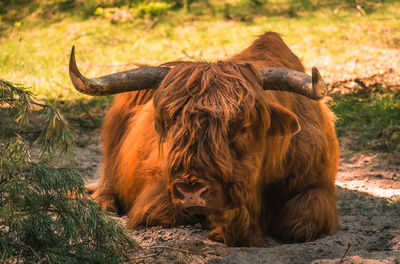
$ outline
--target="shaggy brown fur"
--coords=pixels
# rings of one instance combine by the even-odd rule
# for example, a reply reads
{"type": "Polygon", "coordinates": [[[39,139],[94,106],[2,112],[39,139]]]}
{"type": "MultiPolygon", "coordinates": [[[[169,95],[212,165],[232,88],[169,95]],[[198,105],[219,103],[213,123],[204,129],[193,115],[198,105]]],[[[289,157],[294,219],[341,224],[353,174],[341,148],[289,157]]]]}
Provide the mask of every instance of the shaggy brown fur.
{"type": "Polygon", "coordinates": [[[211,228],[210,238],[235,246],[262,246],[264,234],[271,234],[287,242],[309,241],[336,231],[338,224],[335,181],[339,157],[338,144],[333,125],[334,116],[324,103],[286,92],[263,90],[261,77],[257,67],[285,67],[304,72],[302,64],[276,33],[266,33],[255,41],[248,49],[228,60],[214,63],[196,62],[175,63],[157,91],[133,92],[118,95],[114,104],[106,115],[102,133],[104,159],[102,176],[94,195],[97,201],[104,209],[117,210],[128,215],[128,227],[133,228],[142,225],[157,225],[170,226],[199,221],[211,228]],[[189,211],[176,206],[173,186],[177,183],[188,183],[193,180],[210,187],[207,210],[189,211]]]}

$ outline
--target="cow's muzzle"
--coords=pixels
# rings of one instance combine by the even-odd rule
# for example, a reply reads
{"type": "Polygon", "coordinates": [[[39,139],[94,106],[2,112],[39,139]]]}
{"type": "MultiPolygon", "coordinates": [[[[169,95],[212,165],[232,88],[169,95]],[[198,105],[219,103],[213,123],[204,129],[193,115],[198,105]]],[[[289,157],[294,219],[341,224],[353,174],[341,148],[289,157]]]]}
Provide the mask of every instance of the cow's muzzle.
{"type": "Polygon", "coordinates": [[[175,183],[173,186],[173,191],[174,203],[185,208],[198,207],[206,207],[208,198],[209,190],[208,186],[201,184],[190,185],[185,183],[175,183]]]}

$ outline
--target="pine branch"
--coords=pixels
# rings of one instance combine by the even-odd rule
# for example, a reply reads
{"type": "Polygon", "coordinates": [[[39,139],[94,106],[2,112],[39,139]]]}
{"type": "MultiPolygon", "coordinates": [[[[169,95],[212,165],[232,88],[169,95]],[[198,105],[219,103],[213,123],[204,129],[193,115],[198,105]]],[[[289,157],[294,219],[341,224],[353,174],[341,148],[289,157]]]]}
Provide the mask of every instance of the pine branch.
{"type": "MultiPolygon", "coordinates": [[[[42,123],[44,125],[40,128],[41,132],[37,140],[37,141],[42,147],[39,154],[39,159],[48,159],[50,155],[56,156],[59,160],[72,158],[74,137],[70,128],[67,122],[59,110],[49,105],[36,102],[31,93],[21,86],[12,84],[10,82],[0,79],[0,105],[5,102],[8,103],[9,115],[14,124],[5,123],[5,125],[0,121],[0,126],[7,126],[12,129],[3,129],[3,133],[12,131],[16,133],[24,130],[20,127],[28,124],[31,117],[32,105],[38,106],[42,108],[41,112],[43,113],[44,119],[42,123]],[[17,127],[13,130],[12,126],[17,127]]],[[[52,160],[57,160],[54,156],[52,160]]]]}
{"type": "Polygon", "coordinates": [[[70,127],[59,110],[51,106],[36,102],[32,94],[21,86],[0,79],[0,235],[0,262],[53,263],[121,263],[129,260],[136,245],[127,230],[118,222],[110,218],[110,214],[100,211],[95,202],[86,198],[83,175],[70,168],[50,165],[55,161],[71,153],[74,139],[70,127]],[[29,142],[22,136],[22,132],[28,130],[27,126],[32,124],[31,117],[34,105],[40,107],[42,125],[39,129],[39,136],[36,141],[40,148],[39,159],[32,161],[29,142]]]}

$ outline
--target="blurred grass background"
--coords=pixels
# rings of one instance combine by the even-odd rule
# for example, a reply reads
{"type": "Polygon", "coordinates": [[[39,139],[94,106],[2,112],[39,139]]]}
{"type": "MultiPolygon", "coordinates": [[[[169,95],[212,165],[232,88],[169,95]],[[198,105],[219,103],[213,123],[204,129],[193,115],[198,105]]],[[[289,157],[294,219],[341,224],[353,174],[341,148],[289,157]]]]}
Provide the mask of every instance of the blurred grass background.
{"type": "Polygon", "coordinates": [[[0,0],[0,77],[4,79],[30,87],[39,98],[56,104],[64,110],[73,122],[80,126],[90,119],[91,126],[98,127],[106,109],[112,103],[112,97],[90,98],[75,91],[70,83],[68,73],[68,59],[72,45],[76,46],[78,65],[86,76],[91,77],[132,68],[137,63],[156,65],[173,60],[216,60],[231,56],[245,48],[259,35],[267,31],[275,31],[281,34],[286,42],[302,60],[308,70],[316,65],[332,87],[336,82],[336,92],[332,94],[334,101],[331,105],[338,117],[337,128],[339,136],[351,140],[343,153],[353,153],[363,151],[378,151],[389,155],[400,153],[400,111],[399,76],[398,71],[400,58],[400,1],[390,0],[303,0],[299,1],[289,0],[147,0],[0,0]]]}

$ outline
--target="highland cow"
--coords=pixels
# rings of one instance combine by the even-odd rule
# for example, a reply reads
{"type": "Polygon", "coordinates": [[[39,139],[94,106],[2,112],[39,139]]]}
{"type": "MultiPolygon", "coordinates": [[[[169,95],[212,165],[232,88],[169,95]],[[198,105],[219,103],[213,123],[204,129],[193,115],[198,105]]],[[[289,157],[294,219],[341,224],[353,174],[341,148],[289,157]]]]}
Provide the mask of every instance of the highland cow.
{"type": "Polygon", "coordinates": [[[309,241],[335,232],[338,226],[337,197],[335,183],[339,157],[338,143],[334,128],[334,116],[323,101],[325,85],[317,69],[313,68],[312,76],[305,74],[303,66],[277,33],[268,32],[257,39],[249,48],[227,60],[214,62],[180,62],[168,63],[158,67],[143,67],[92,79],[83,78],[77,67],[73,48],[70,60],[70,77],[75,88],[80,92],[91,95],[105,95],[119,93],[104,120],[101,137],[103,152],[102,175],[93,196],[103,209],[117,211],[128,216],[127,224],[129,228],[154,225],[171,226],[200,222],[203,226],[210,229],[209,238],[234,246],[263,246],[263,235],[272,235],[283,241],[292,242],[309,241]]]}

